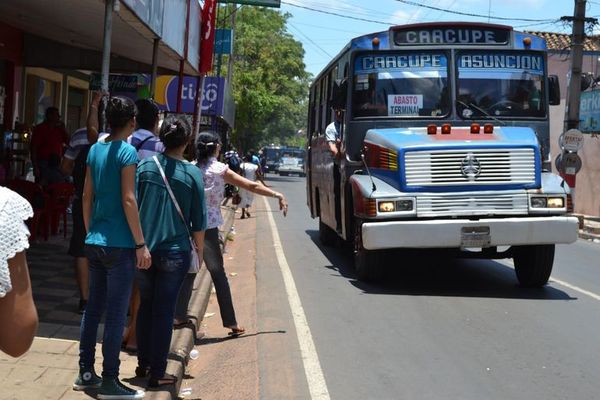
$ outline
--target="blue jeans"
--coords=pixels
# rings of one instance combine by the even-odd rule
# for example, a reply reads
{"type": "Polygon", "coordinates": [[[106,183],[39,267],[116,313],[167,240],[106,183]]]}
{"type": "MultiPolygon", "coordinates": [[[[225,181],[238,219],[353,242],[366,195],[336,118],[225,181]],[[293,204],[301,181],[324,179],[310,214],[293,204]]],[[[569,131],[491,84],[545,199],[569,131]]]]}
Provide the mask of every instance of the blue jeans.
{"type": "Polygon", "coordinates": [[[136,276],[140,292],[141,301],[137,319],[137,326],[138,364],[142,367],[150,366],[151,376],[159,379],[163,377],[165,373],[173,328],[173,321],[178,293],[189,268],[190,260],[190,251],[172,251],[158,250],[151,253],[152,257],[152,266],[146,270],[138,270],[136,276]]]}
{"type": "Polygon", "coordinates": [[[103,363],[103,369],[102,376],[109,378],[118,377],[120,364],[119,355],[135,270],[135,249],[86,245],[86,254],[89,261],[89,299],[81,323],[80,337],[79,366],[83,369],[91,369],[95,361],[95,349],[98,326],[106,308],[105,324],[102,345],[103,363]]]}

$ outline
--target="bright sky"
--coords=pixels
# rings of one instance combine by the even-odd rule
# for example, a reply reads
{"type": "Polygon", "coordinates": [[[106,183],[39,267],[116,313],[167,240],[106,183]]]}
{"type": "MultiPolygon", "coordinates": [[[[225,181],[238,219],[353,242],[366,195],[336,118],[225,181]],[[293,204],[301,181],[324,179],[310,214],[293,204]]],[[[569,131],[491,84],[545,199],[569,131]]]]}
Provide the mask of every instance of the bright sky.
{"type": "MultiPolygon", "coordinates": [[[[561,16],[573,15],[575,0],[281,0],[281,11],[292,14],[288,24],[288,30],[303,44],[305,52],[305,63],[308,71],[315,75],[354,37],[369,33],[386,30],[392,25],[411,23],[439,21],[464,21],[487,22],[490,14],[489,22],[513,26],[517,30],[526,30],[552,32],[570,32],[572,28],[559,20],[561,16]],[[479,14],[485,17],[461,15],[455,13],[479,14]],[[377,21],[382,23],[362,21],[358,19],[377,21]],[[500,19],[509,18],[514,20],[500,19]]],[[[600,0],[587,0],[586,16],[600,18],[600,0]]]]}

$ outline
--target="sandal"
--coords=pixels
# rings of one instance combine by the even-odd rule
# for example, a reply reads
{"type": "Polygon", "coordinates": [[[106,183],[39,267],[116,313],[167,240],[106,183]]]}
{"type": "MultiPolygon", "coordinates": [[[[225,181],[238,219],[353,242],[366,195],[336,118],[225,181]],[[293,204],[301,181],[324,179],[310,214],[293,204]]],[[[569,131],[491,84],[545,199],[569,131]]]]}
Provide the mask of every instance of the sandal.
{"type": "Polygon", "coordinates": [[[184,321],[176,323],[173,324],[173,329],[178,330],[176,329],[180,329],[188,327],[192,327],[194,326],[192,321],[188,319],[184,321]]]}
{"type": "Polygon", "coordinates": [[[148,387],[156,388],[157,387],[172,385],[176,384],[178,379],[174,375],[166,374],[161,378],[150,377],[149,381],[148,382],[148,387]]]}
{"type": "Polygon", "coordinates": [[[245,329],[241,327],[234,327],[229,329],[231,329],[231,332],[228,333],[229,336],[236,337],[244,334],[245,333],[245,329]]]}

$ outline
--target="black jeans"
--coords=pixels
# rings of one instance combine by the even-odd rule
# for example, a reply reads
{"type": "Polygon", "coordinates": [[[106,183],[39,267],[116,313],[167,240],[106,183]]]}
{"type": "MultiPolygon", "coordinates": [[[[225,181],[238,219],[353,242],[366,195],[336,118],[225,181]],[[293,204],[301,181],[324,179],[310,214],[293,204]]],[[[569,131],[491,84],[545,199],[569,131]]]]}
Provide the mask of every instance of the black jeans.
{"type": "MultiPolygon", "coordinates": [[[[218,228],[212,228],[205,231],[203,260],[211,276],[215,289],[221,315],[223,326],[228,327],[237,325],[235,313],[230,289],[227,277],[224,268],[223,256],[221,250],[218,228]]],[[[180,290],[176,309],[175,318],[182,320],[187,319],[187,311],[188,305],[191,295],[195,274],[188,274],[180,290]]]]}
{"type": "Polygon", "coordinates": [[[137,280],[140,291],[141,301],[137,318],[138,365],[143,367],[150,366],[152,377],[162,378],[165,373],[172,334],[172,324],[177,297],[190,264],[190,251],[176,251],[158,250],[152,252],[152,266],[146,270],[137,270],[137,280]]]}

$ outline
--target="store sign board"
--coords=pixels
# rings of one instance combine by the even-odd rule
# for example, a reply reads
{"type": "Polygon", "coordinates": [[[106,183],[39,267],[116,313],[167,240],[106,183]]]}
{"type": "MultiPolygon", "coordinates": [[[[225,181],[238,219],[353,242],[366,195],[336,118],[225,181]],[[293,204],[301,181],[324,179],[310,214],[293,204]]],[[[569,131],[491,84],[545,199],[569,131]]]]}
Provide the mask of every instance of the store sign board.
{"type": "Polygon", "coordinates": [[[580,100],[580,110],[579,121],[580,119],[579,129],[583,134],[600,133],[600,90],[592,90],[581,93],[580,100]]]}
{"type": "MultiPolygon", "coordinates": [[[[109,77],[108,89],[110,93],[135,93],[138,88],[138,75],[124,75],[110,74],[109,77]]],[[[101,90],[101,73],[92,73],[90,76],[90,80],[89,82],[91,90],[101,90]]]]}
{"type": "Polygon", "coordinates": [[[258,6],[271,7],[280,8],[281,2],[281,0],[220,0],[217,2],[222,3],[230,3],[246,5],[253,5],[258,6]]]}

